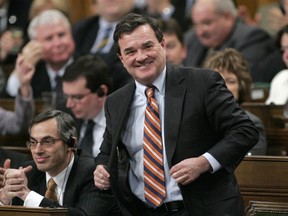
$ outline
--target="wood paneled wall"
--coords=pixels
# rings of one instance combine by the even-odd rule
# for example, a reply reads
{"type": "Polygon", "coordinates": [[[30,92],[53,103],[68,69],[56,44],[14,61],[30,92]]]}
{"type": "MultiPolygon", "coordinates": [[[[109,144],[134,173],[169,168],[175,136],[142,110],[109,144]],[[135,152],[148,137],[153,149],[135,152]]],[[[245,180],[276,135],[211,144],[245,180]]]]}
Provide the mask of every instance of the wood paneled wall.
{"type": "Polygon", "coordinates": [[[258,8],[262,5],[269,3],[273,3],[274,2],[278,3],[278,0],[236,0],[237,4],[240,5],[246,5],[250,13],[250,15],[254,16],[257,10],[257,8],[258,8]]]}

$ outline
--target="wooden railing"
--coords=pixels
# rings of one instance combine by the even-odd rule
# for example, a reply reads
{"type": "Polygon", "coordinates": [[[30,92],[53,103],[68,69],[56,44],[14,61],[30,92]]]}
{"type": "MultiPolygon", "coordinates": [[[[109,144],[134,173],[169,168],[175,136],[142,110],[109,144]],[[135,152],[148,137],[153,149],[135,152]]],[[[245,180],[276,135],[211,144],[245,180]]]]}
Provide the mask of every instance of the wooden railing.
{"type": "Polygon", "coordinates": [[[288,202],[288,157],[264,156],[246,156],[243,160],[238,167],[235,172],[240,188],[244,202],[246,208],[249,204],[249,201],[254,200],[252,201],[288,202]]]}
{"type": "Polygon", "coordinates": [[[288,133],[287,120],[283,114],[284,106],[274,105],[266,105],[263,103],[245,103],[241,105],[244,110],[247,110],[259,117],[262,121],[264,125],[266,134],[267,142],[267,155],[276,156],[284,156],[288,155],[288,133]]]}

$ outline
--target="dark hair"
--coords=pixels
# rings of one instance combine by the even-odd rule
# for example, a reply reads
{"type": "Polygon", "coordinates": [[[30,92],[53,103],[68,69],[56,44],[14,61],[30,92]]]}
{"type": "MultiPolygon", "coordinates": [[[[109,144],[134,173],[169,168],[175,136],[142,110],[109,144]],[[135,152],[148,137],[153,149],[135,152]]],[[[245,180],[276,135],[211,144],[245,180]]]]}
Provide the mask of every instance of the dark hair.
{"type": "Polygon", "coordinates": [[[33,125],[43,122],[47,120],[55,118],[57,122],[57,128],[59,135],[60,138],[66,143],[73,137],[77,138],[77,134],[76,125],[75,121],[72,116],[65,112],[58,110],[48,110],[39,114],[33,118],[29,126],[29,134],[31,133],[31,129],[33,125]]]}
{"type": "Polygon", "coordinates": [[[163,33],[165,33],[169,35],[176,35],[177,38],[183,45],[184,41],[183,36],[183,32],[179,24],[176,19],[172,18],[166,20],[162,19],[158,19],[157,21],[159,26],[163,33]]]}
{"type": "Polygon", "coordinates": [[[84,77],[86,80],[86,87],[92,91],[90,92],[96,93],[100,96],[104,96],[99,93],[100,92],[101,92],[100,86],[103,84],[107,86],[108,88],[108,93],[111,91],[112,87],[112,79],[110,69],[108,65],[106,63],[100,56],[96,55],[92,55],[88,54],[89,55],[82,56],[77,59],[71,64],[67,67],[64,74],[62,78],[63,82],[70,82],[74,81],[80,77],[84,77]]]}
{"type": "Polygon", "coordinates": [[[246,100],[246,98],[250,96],[251,89],[252,79],[250,75],[248,63],[247,62],[244,58],[242,54],[235,49],[231,48],[227,48],[223,50],[215,52],[208,56],[204,63],[204,67],[213,69],[219,72],[226,70],[236,75],[237,78],[239,83],[239,93],[238,91],[239,96],[238,100],[239,104],[240,104],[246,100]]]}
{"type": "Polygon", "coordinates": [[[144,25],[149,25],[153,30],[158,41],[161,42],[163,39],[163,35],[161,30],[158,25],[156,20],[153,18],[146,16],[145,16],[138,14],[133,13],[129,13],[129,14],[123,17],[117,24],[114,33],[113,38],[115,42],[115,44],[117,48],[117,52],[120,56],[121,55],[120,50],[118,43],[118,41],[123,34],[128,34],[132,32],[137,28],[144,25]]]}

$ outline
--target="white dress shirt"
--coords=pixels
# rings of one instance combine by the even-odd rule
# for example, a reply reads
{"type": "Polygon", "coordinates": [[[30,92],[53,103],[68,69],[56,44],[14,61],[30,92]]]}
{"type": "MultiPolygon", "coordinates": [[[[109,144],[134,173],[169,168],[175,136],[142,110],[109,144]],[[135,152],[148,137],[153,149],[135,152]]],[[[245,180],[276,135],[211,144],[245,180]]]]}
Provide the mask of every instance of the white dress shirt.
{"type": "MultiPolygon", "coordinates": [[[[143,143],[143,136],[145,115],[145,111],[147,103],[147,98],[145,94],[146,86],[143,85],[135,81],[136,85],[136,90],[132,104],[130,114],[127,125],[122,135],[122,140],[128,151],[131,157],[130,162],[129,181],[132,192],[140,199],[145,202],[144,191],[144,186],[143,143]]],[[[169,169],[166,155],[165,144],[165,137],[164,133],[165,129],[164,127],[165,89],[166,66],[163,71],[158,78],[154,81],[153,85],[157,88],[154,93],[158,106],[160,114],[161,128],[163,148],[163,160],[165,173],[166,187],[167,192],[165,200],[163,202],[168,202],[172,201],[183,200],[178,184],[174,180],[169,173],[169,169]]],[[[221,166],[217,160],[209,153],[205,153],[203,156],[208,160],[212,167],[214,172],[221,168],[221,166]]]]}
{"type": "MultiPolygon", "coordinates": [[[[57,197],[58,199],[58,203],[61,205],[63,205],[63,197],[65,190],[68,178],[70,174],[74,161],[74,155],[72,155],[72,158],[68,166],[60,173],[57,176],[53,177],[53,179],[57,185],[56,190],[57,197]]],[[[24,202],[24,206],[29,207],[39,207],[41,202],[44,197],[38,193],[34,191],[30,191],[24,202]]],[[[48,188],[48,181],[50,180],[51,176],[50,177],[48,173],[46,173],[46,184],[48,188]]]]}

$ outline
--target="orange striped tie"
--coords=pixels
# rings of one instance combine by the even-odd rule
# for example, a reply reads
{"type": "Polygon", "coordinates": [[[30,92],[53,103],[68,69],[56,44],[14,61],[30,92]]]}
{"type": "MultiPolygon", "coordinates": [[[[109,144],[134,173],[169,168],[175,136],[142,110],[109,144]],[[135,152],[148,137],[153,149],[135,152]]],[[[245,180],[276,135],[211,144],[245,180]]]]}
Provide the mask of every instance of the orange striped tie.
{"type": "Polygon", "coordinates": [[[154,96],[155,87],[153,86],[146,89],[146,96],[148,97],[148,101],[145,113],[144,132],[144,187],[145,199],[148,205],[155,208],[160,205],[166,196],[165,179],[163,163],[163,150],[161,134],[161,130],[159,114],[158,106],[154,96]]]}

